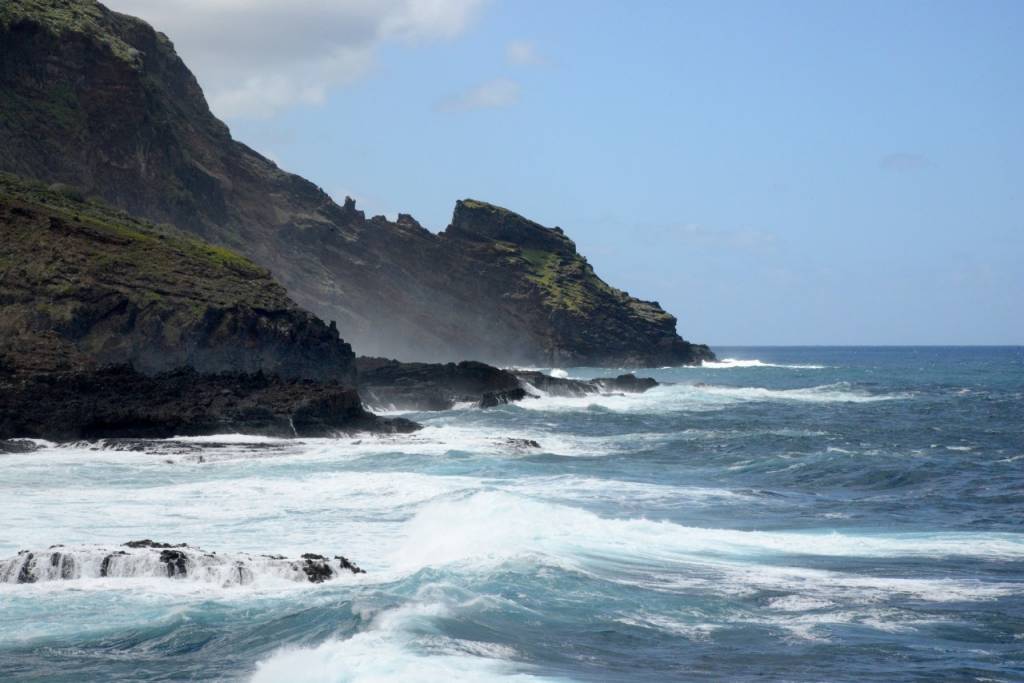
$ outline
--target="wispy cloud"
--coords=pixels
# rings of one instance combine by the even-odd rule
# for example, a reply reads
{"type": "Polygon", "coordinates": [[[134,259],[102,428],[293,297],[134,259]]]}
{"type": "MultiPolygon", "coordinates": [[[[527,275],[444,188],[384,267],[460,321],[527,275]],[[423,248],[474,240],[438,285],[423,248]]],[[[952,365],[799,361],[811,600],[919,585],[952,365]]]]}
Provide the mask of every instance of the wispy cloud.
{"type": "Polygon", "coordinates": [[[520,100],[521,88],[518,82],[507,79],[496,79],[479,84],[460,94],[447,98],[439,103],[438,110],[452,112],[486,109],[503,108],[516,104],[520,100]]]}
{"type": "Polygon", "coordinates": [[[880,158],[878,163],[880,168],[890,171],[915,171],[934,166],[931,160],[924,155],[915,153],[890,153],[880,158]]]}
{"type": "Polygon", "coordinates": [[[330,90],[358,81],[373,69],[379,47],[390,42],[420,43],[451,39],[463,33],[474,20],[485,0],[262,0],[253,3],[242,0],[103,0],[112,9],[139,16],[170,36],[186,63],[194,70],[216,114],[229,118],[268,118],[294,105],[316,105],[324,102],[330,90]]]}
{"type": "Polygon", "coordinates": [[[543,65],[547,62],[539,53],[534,43],[526,41],[513,41],[507,44],[505,53],[507,64],[518,66],[536,66],[543,65]]]}

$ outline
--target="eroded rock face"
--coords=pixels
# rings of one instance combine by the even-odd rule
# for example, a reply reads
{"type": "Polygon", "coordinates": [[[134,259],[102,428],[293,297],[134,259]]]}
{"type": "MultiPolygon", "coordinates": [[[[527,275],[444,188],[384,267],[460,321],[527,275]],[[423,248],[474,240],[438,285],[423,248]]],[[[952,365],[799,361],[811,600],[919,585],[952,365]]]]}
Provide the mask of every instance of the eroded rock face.
{"type": "Polygon", "coordinates": [[[330,557],[309,553],[294,559],[279,555],[221,554],[209,552],[184,544],[168,544],[145,540],[125,543],[122,547],[110,548],[99,546],[53,546],[44,550],[23,550],[13,557],[0,560],[0,583],[28,584],[32,583],[97,578],[162,578],[213,583],[228,586],[249,584],[260,579],[281,579],[299,582],[322,583],[342,576],[365,573],[358,565],[341,555],[330,557]]]}
{"type": "Polygon", "coordinates": [[[0,377],[0,439],[19,437],[65,441],[110,438],[167,438],[177,435],[199,435],[237,433],[292,437],[315,437],[362,431],[389,432],[409,432],[420,428],[414,423],[400,418],[382,419],[365,410],[356,391],[337,383],[279,378],[275,376],[234,374],[208,375],[187,368],[149,377],[124,366],[92,372],[51,373],[29,377],[0,377]]]}
{"type": "Polygon", "coordinates": [[[90,369],[112,364],[128,364],[148,375],[187,365],[201,372],[272,373],[288,378],[312,378],[352,383],[354,354],[335,329],[297,307],[265,270],[237,255],[166,228],[162,229],[96,203],[78,200],[61,192],[9,176],[0,176],[0,321],[0,366],[25,373],[90,369]]]}
{"type": "MultiPolygon", "coordinates": [[[[674,365],[714,358],[708,347],[685,342],[676,332],[676,319],[654,302],[640,301],[602,281],[560,228],[549,229],[502,208],[470,199],[457,202],[449,228],[439,235],[426,231],[408,214],[391,223],[382,217],[367,219],[350,199],[339,205],[315,185],[287,172],[232,138],[226,126],[211,115],[197,81],[175,53],[171,41],[140,20],[109,11],[91,0],[54,0],[64,12],[41,12],[35,0],[5,0],[0,10],[0,169],[77,187],[149,220],[171,223],[202,238],[237,251],[270,270],[300,305],[326,320],[336,320],[341,333],[359,352],[415,360],[443,361],[473,358],[504,365],[674,365]]],[[[210,325],[248,328],[251,318],[227,313],[226,323],[211,320],[210,325]]],[[[95,311],[107,316],[121,304],[100,300],[95,311]]]]}

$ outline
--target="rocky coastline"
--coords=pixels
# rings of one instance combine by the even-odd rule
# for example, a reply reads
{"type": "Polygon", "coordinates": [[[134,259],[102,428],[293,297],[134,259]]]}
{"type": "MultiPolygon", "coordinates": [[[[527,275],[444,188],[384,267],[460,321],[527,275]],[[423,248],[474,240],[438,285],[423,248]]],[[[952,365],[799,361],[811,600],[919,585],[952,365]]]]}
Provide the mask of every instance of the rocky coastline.
{"type": "Polygon", "coordinates": [[[187,367],[149,377],[123,365],[84,373],[60,373],[30,377],[0,379],[0,439],[37,438],[55,441],[96,440],[106,438],[163,438],[237,433],[282,437],[321,437],[353,432],[406,433],[419,429],[417,423],[401,418],[380,418],[365,409],[356,390],[336,382],[293,379],[264,374],[203,374],[187,367]]]}
{"type": "MultiPolygon", "coordinates": [[[[232,138],[229,128],[214,116],[197,81],[166,36],[140,19],[113,11],[92,0],[4,0],[0,12],[0,171],[72,187],[83,196],[99,198],[118,210],[158,224],[164,224],[268,271],[298,306],[325,321],[335,321],[340,335],[360,353],[431,363],[474,359],[501,366],[556,366],[655,367],[696,363],[715,357],[707,346],[684,340],[677,331],[677,319],[657,302],[636,298],[602,279],[563,228],[544,226],[506,208],[470,198],[455,201],[450,225],[438,233],[427,229],[409,215],[367,217],[350,198],[333,199],[313,182],[279,168],[274,162],[232,138]]],[[[225,313],[202,323],[216,329],[261,327],[246,314],[225,313]]],[[[150,359],[173,358],[182,346],[166,345],[150,359]]]]}
{"type": "Polygon", "coordinates": [[[147,439],[237,433],[283,437],[317,437],[356,432],[409,433],[420,427],[409,419],[380,417],[371,410],[438,411],[463,406],[493,408],[542,395],[575,396],[646,391],[657,383],[631,375],[579,381],[501,367],[531,365],[624,367],[697,363],[715,356],[706,346],[685,341],[676,333],[676,317],[603,281],[561,227],[546,227],[502,207],[469,198],[457,201],[447,230],[431,233],[409,215],[366,217],[350,198],[337,205],[325,192],[233,140],[226,126],[212,115],[196,80],[164,36],[145,23],[89,0],[10,0],[0,5],[0,347],[0,453],[31,448],[30,440],[71,441],[124,438],[147,439]],[[404,360],[356,356],[352,346],[362,352],[393,353],[404,360]]]}

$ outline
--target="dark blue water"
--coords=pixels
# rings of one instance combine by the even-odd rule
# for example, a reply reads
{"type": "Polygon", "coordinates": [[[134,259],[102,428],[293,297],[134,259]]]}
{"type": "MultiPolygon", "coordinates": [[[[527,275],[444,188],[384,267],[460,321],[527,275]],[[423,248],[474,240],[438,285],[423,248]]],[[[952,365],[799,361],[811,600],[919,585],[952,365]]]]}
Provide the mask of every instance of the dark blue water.
{"type": "MultiPolygon", "coordinates": [[[[146,454],[82,445],[0,457],[0,557],[57,543],[84,548],[147,537],[225,552],[346,554],[369,573],[317,586],[299,585],[268,574],[249,586],[141,577],[0,585],[0,678],[7,680],[144,680],[255,679],[261,681],[697,680],[882,681],[929,680],[1024,681],[1024,348],[741,348],[715,350],[728,361],[715,367],[645,370],[667,384],[642,395],[569,399],[545,397],[498,409],[412,415],[428,427],[414,437],[279,441],[238,437],[198,440],[191,452],[157,441],[146,454]],[[508,438],[534,438],[542,449],[518,449],[508,438]]],[[[609,371],[566,368],[570,376],[598,376],[609,371]]]]}

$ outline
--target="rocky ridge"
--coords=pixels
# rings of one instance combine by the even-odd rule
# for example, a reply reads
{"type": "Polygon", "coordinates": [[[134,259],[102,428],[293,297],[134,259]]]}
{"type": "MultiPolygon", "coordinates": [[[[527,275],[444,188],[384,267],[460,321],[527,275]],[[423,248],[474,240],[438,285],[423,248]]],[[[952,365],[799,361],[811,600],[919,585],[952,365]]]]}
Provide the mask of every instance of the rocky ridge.
{"type": "Polygon", "coordinates": [[[318,378],[353,384],[355,375],[352,348],[339,337],[337,330],[296,306],[265,269],[230,251],[204,243],[169,226],[156,226],[92,200],[88,202],[66,187],[41,185],[0,173],[0,234],[4,247],[0,255],[0,367],[34,371],[93,369],[111,364],[127,364],[149,375],[186,366],[201,372],[272,373],[287,378],[318,378]]]}
{"type": "Polygon", "coordinates": [[[691,344],[678,337],[675,319],[656,303],[637,300],[602,281],[559,228],[545,228],[505,209],[471,199],[457,202],[450,227],[440,234],[430,233],[409,216],[367,218],[350,199],[339,205],[312,183],[278,168],[275,164],[232,138],[227,127],[211,114],[198,83],[175,52],[169,39],[138,19],[110,11],[92,0],[5,0],[0,12],[0,170],[75,186],[137,216],[177,226],[208,241],[244,254],[273,273],[296,302],[325,320],[335,320],[344,337],[362,353],[432,361],[471,358],[499,364],[647,366],[691,363],[714,357],[706,346],[691,344]]]}

